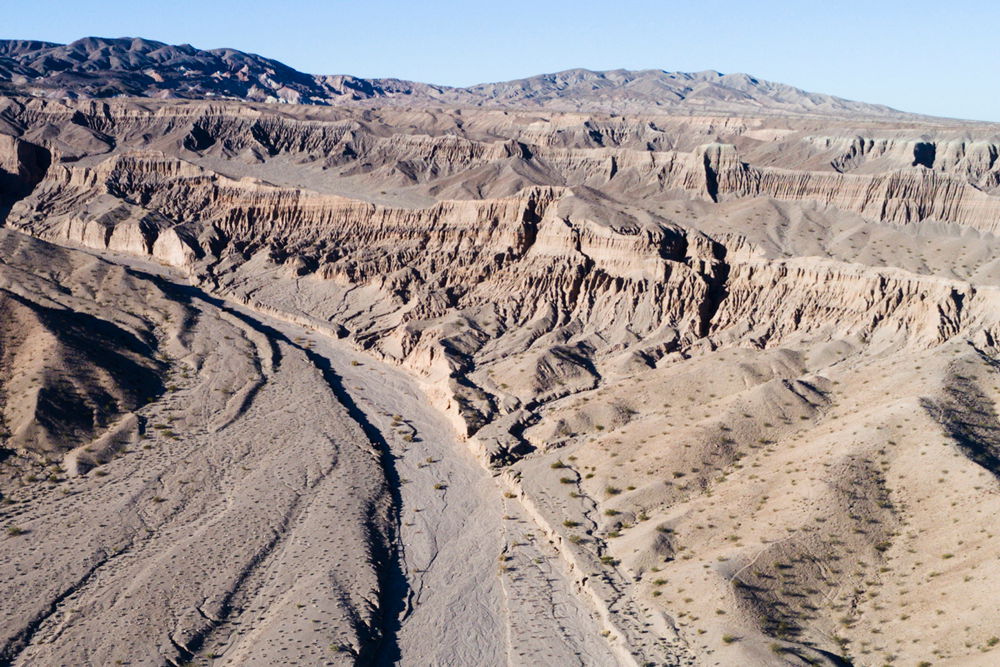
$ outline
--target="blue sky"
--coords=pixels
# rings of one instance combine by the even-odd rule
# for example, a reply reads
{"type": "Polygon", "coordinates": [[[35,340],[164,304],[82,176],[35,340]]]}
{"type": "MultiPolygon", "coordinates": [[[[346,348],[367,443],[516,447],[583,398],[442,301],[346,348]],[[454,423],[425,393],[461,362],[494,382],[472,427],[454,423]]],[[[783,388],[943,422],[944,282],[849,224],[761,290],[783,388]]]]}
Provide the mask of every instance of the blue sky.
{"type": "Polygon", "coordinates": [[[387,76],[453,85],[510,79],[574,67],[743,72],[812,90],[928,114],[1000,121],[1000,3],[981,0],[928,1],[870,0],[773,2],[612,0],[608,2],[549,0],[452,1],[448,0],[283,1],[181,0],[163,1],[93,0],[77,3],[64,0],[33,0],[6,3],[0,36],[66,42],[84,36],[140,36],[172,43],[190,43],[201,48],[231,47],[273,57],[305,72],[387,76]]]}

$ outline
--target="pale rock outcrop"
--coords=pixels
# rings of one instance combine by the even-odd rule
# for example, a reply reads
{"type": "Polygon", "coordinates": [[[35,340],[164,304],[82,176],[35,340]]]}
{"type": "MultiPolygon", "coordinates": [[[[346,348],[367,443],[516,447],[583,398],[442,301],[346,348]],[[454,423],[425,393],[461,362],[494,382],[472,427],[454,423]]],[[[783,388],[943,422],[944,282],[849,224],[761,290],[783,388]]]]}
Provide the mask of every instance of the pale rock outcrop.
{"type": "MultiPolygon", "coordinates": [[[[672,635],[680,589],[700,591],[683,613],[713,618],[705,632],[732,665],[773,659],[772,640],[812,657],[845,653],[831,638],[833,630],[864,646],[887,627],[877,608],[868,613],[872,636],[856,632],[836,606],[860,609],[870,596],[847,590],[890,574],[918,505],[938,503],[945,473],[912,485],[908,477],[957,470],[967,481],[948,503],[986,502],[996,466],[995,367],[1000,329],[997,261],[996,138],[989,127],[738,116],[641,117],[525,110],[309,108],[119,100],[68,103],[25,100],[0,109],[14,139],[4,140],[4,174],[35,174],[11,201],[6,224],[33,236],[151,259],[184,270],[193,284],[174,296],[211,293],[149,326],[205,383],[191,420],[191,429],[223,471],[244,451],[278,455],[268,475],[292,465],[283,480],[324,479],[335,456],[348,463],[343,480],[385,464],[370,447],[335,447],[299,415],[339,414],[332,388],[306,341],[254,327],[235,312],[211,315],[224,298],[314,332],[345,339],[374,357],[406,368],[486,464],[509,468],[504,477],[606,623],[620,642],[672,635]],[[283,448],[286,428],[311,434],[304,458],[262,446],[261,428],[283,448]],[[290,395],[326,396],[325,402],[254,413],[255,396],[271,387],[268,406],[287,406],[290,395]],[[858,563],[859,572],[814,572],[828,555],[858,563]],[[227,343],[188,348],[207,322],[227,343]],[[56,164],[33,172],[26,156],[49,153],[56,164]],[[226,440],[245,413],[257,419],[226,440]],[[795,567],[800,579],[768,583],[795,567]],[[657,609],[652,621],[634,610],[657,609]]],[[[9,392],[26,398],[7,412],[20,448],[43,450],[58,439],[23,427],[45,410],[46,393],[21,376],[8,380],[9,392]]],[[[128,393],[102,374],[118,403],[72,445],[117,450],[96,433],[127,433],[141,395],[128,393]]],[[[371,650],[378,635],[373,574],[367,569],[359,587],[344,586],[363,620],[341,645],[348,651],[371,650]]],[[[380,477],[358,489],[329,484],[341,505],[370,513],[351,526],[385,526],[380,477]]],[[[296,512],[301,487],[273,488],[264,476],[249,497],[287,499],[254,535],[277,535],[296,512]]],[[[178,636],[193,642],[223,605],[192,602],[178,636]]],[[[19,304],[8,308],[40,342],[54,346],[56,326],[36,327],[19,304]]],[[[361,530],[347,546],[376,545],[385,565],[384,533],[361,530]]],[[[65,271],[37,278],[60,298],[65,271]]],[[[337,428],[344,442],[365,442],[363,433],[337,428]]],[[[936,544],[934,556],[959,553],[953,544],[936,544]]],[[[84,355],[66,367],[100,367],[84,355]]],[[[160,372],[148,349],[139,365],[160,372]]],[[[170,589],[154,568],[143,576],[170,589]]],[[[926,522],[913,535],[935,540],[926,522]]],[[[126,280],[109,301],[134,287],[126,280]]]]}

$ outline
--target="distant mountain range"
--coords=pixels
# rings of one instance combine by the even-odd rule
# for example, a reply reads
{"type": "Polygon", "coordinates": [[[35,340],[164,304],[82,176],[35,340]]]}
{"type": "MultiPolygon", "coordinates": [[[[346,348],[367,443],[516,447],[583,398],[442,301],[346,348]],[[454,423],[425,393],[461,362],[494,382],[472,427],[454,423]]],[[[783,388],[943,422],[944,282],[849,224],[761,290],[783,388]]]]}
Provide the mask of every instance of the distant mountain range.
{"type": "Polygon", "coordinates": [[[268,58],[231,49],[200,50],[190,45],[171,45],[140,38],[108,38],[88,37],[66,45],[39,41],[0,40],[0,93],[63,98],[103,98],[119,96],[159,98],[222,99],[326,105],[373,101],[414,105],[441,105],[593,111],[616,113],[697,112],[845,115],[880,118],[913,116],[885,106],[857,102],[758,79],[746,74],[723,74],[713,71],[687,73],[656,70],[627,70],[595,71],[576,69],[511,81],[459,88],[384,78],[366,79],[348,75],[317,75],[304,73],[268,58]]]}

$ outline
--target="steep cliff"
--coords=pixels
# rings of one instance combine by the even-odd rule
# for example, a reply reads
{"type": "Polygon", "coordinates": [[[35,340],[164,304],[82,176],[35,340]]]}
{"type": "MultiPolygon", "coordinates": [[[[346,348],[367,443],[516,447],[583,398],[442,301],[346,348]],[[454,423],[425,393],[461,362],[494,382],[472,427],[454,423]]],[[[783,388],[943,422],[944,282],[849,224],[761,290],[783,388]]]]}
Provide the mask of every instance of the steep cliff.
{"type": "MultiPolygon", "coordinates": [[[[578,592],[592,603],[612,639],[654,656],[643,629],[670,638],[673,653],[743,665],[777,659],[843,661],[877,646],[880,655],[924,656],[927,644],[889,646],[880,594],[902,605],[903,568],[973,595],[971,568],[938,573],[915,536],[935,528],[917,504],[942,512],[971,498],[990,508],[997,476],[994,408],[1000,313],[998,137],[993,127],[908,119],[882,122],[754,116],[618,116],[537,110],[282,108],[224,103],[143,101],[67,102],[20,100],[5,103],[0,155],[10,228],[50,241],[130,261],[156,261],[203,289],[276,319],[342,339],[412,374],[551,543],[578,592]],[[960,471],[953,477],[930,478],[932,468],[960,471]],[[859,561],[850,572],[836,562],[859,561]]],[[[939,620],[931,599],[923,599],[913,612],[950,656],[987,642],[979,614],[954,627],[939,620]]],[[[935,550],[955,556],[954,540],[976,532],[976,515],[967,513],[935,550]]],[[[348,643],[353,651],[379,633],[370,613],[348,643]]],[[[15,322],[40,322],[43,316],[11,301],[15,322]]],[[[147,396],[127,394],[114,416],[147,396]]],[[[985,535],[975,543],[987,554],[997,546],[985,535]]],[[[267,362],[245,372],[267,376],[267,362]]],[[[241,413],[234,398],[222,412],[241,413]]],[[[137,359],[155,377],[158,366],[137,359]]]]}

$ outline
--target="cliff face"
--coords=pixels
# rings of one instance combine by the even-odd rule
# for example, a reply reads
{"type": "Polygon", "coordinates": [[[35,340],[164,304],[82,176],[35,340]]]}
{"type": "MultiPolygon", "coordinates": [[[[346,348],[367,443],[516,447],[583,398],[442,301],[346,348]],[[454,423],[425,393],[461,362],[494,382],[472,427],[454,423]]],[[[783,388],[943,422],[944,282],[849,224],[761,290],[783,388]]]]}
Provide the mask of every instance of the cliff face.
{"type": "Polygon", "coordinates": [[[34,187],[43,179],[50,163],[51,157],[48,151],[34,144],[20,140],[12,136],[0,134],[0,222],[4,219],[13,203],[31,192],[34,187]]]}
{"type": "Polygon", "coordinates": [[[509,195],[531,185],[588,186],[620,198],[682,196],[717,201],[763,196],[854,211],[870,220],[899,223],[935,220],[990,230],[996,217],[996,192],[1000,171],[997,161],[999,141],[986,125],[974,139],[949,126],[916,126],[912,132],[891,127],[843,125],[841,137],[817,136],[813,122],[782,119],[653,118],[646,120],[566,114],[484,111],[470,122],[460,112],[322,109],[303,115],[240,106],[200,103],[130,105],[122,102],[81,102],[73,106],[33,101],[8,103],[1,115],[23,141],[45,146],[61,162],[112,152],[153,149],[238,176],[255,175],[278,184],[376,199],[387,190],[402,191],[423,203],[441,198],[476,199],[509,195]]]}
{"type": "MultiPolygon", "coordinates": [[[[8,101],[1,112],[0,160],[10,228],[59,243],[156,261],[182,271],[197,285],[282,319],[331,333],[414,373],[471,444],[547,525],[583,590],[593,568],[622,565],[605,580],[616,592],[652,603],[651,573],[667,567],[685,587],[706,585],[703,615],[722,608],[752,639],[734,665],[776,637],[812,657],[843,652],[830,635],[845,603],[823,570],[769,585],[794,564],[864,553],[862,583],[889,566],[885,552],[904,529],[904,499],[917,502],[904,478],[920,467],[893,435],[914,414],[924,432],[946,430],[969,473],[995,474],[988,390],[1000,332],[1000,240],[1000,140],[991,127],[747,117],[628,117],[534,111],[394,109],[276,109],[224,103],[129,101],[59,103],[8,101]],[[759,516],[766,492],[792,500],[774,510],[797,534],[771,534],[771,515],[759,516]],[[706,527],[694,517],[717,503],[752,526],[720,520],[706,527]],[[835,545],[811,534],[828,513],[839,527],[835,545]],[[812,477],[796,476],[799,451],[824,463],[812,477]],[[955,415],[971,400],[984,423],[970,425],[955,415]],[[712,555],[694,573],[681,547],[712,555]],[[976,369],[965,374],[949,365],[954,357],[976,369]]],[[[849,623],[843,631],[859,643],[876,640],[849,623]]],[[[17,304],[19,322],[34,317],[17,304]]]]}
{"type": "Polygon", "coordinates": [[[671,202],[730,205],[763,199],[853,213],[872,223],[913,224],[933,220],[991,233],[1000,219],[1000,201],[986,186],[997,178],[996,142],[951,139],[949,128],[940,129],[941,141],[906,139],[898,129],[873,129],[873,137],[818,138],[797,121],[660,119],[645,121],[487,112],[467,121],[460,112],[328,111],[301,118],[218,104],[132,106],[128,103],[83,103],[74,107],[35,101],[9,105],[4,113],[23,138],[9,138],[5,171],[31,184],[13,207],[7,223],[28,233],[100,249],[148,256],[248,298],[268,291],[256,274],[262,266],[283,267],[278,275],[305,280],[309,317],[341,327],[378,353],[450,383],[473,432],[497,414],[559,393],[534,380],[510,392],[470,385],[465,373],[497,348],[526,353],[568,344],[558,371],[544,352],[534,359],[533,375],[566,372],[596,379],[605,373],[601,362],[627,351],[651,364],[667,350],[720,339],[766,345],[810,335],[872,338],[904,345],[932,345],[977,327],[990,337],[994,327],[982,294],[970,285],[900,269],[794,259],[769,261],[761,244],[739,230],[707,236],[671,202]],[[373,184],[408,192],[408,204],[373,193],[373,184]],[[48,152],[58,160],[40,176],[38,155],[48,152]],[[95,136],[114,147],[88,154],[95,136]],[[288,186],[295,178],[318,185],[314,190],[288,186]],[[787,165],[775,166],[776,154],[788,155],[787,165]],[[347,182],[352,196],[333,192],[347,182]],[[720,140],[698,144],[698,135],[720,140]]]}
{"type": "MultiPolygon", "coordinates": [[[[930,153],[926,164],[915,162],[911,165],[893,168],[899,162],[889,161],[889,171],[865,175],[860,168],[851,173],[840,173],[842,163],[833,162],[839,173],[804,172],[773,168],[756,168],[742,161],[733,146],[707,146],[704,152],[705,191],[713,201],[763,196],[785,201],[810,202],[856,213],[868,219],[901,224],[929,220],[944,221],[995,233],[998,216],[998,197],[989,193],[994,187],[999,173],[993,169],[997,144],[981,144],[977,158],[940,162],[935,170],[933,143],[917,143],[913,149],[916,154],[926,145],[930,153]]],[[[683,184],[696,192],[700,174],[694,168],[683,184]]]]}

